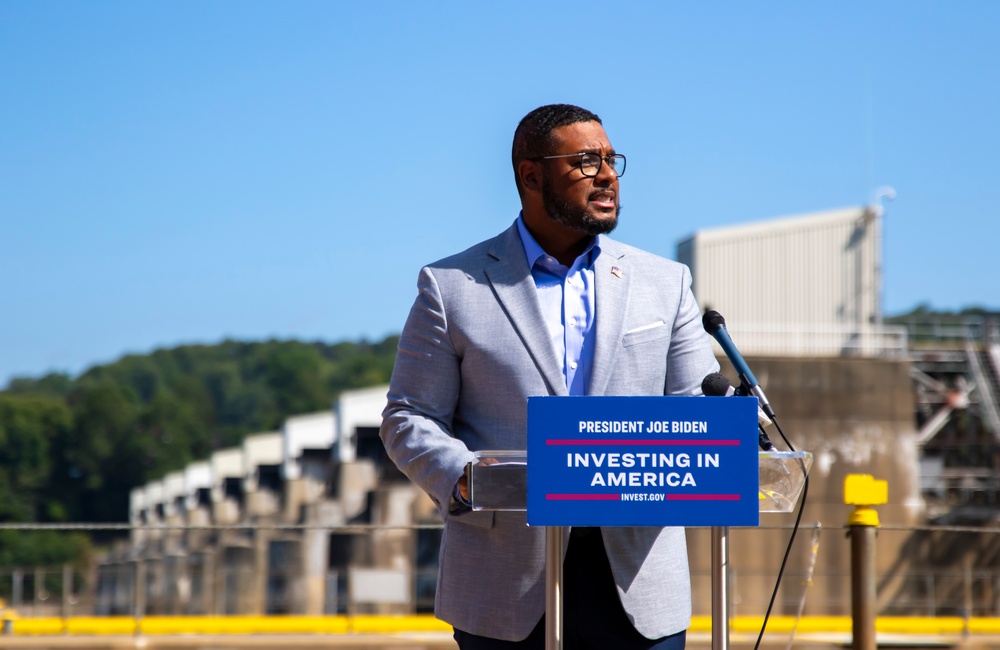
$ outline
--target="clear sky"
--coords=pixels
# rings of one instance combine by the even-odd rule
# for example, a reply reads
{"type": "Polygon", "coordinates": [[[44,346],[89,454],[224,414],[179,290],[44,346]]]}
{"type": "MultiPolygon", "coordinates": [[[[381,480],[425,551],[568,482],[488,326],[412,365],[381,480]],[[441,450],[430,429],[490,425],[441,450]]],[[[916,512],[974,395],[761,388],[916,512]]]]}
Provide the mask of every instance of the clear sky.
{"type": "Polygon", "coordinates": [[[376,340],[400,330],[414,295],[418,267],[498,233],[515,218],[519,206],[509,159],[512,131],[523,114],[541,104],[568,101],[600,114],[615,148],[628,156],[618,239],[673,258],[677,241],[700,229],[869,203],[878,186],[892,185],[899,196],[884,207],[884,311],[891,316],[923,303],[942,309],[1000,305],[1000,2],[620,2],[69,2],[0,0],[0,387],[13,375],[38,376],[51,369],[78,373],[94,364],[181,343],[243,339],[376,340]]]}

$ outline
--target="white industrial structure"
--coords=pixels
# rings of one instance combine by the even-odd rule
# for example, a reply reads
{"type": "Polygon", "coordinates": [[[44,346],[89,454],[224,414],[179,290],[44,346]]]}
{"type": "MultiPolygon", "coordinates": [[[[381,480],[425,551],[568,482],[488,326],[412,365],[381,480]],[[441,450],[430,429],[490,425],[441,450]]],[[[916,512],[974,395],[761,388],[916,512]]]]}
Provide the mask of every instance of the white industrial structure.
{"type": "Polygon", "coordinates": [[[436,508],[390,464],[377,435],[388,387],[383,385],[344,393],[328,411],[290,416],[278,431],[248,435],[240,446],[216,451],[210,457],[130,492],[130,523],[135,527],[128,546],[108,555],[102,564],[98,602],[101,613],[121,613],[122,605],[140,591],[139,607],[150,613],[248,614],[253,613],[335,613],[372,598],[353,578],[389,575],[406,589],[383,594],[379,601],[410,609],[428,604],[413,592],[424,592],[433,567],[415,565],[411,558],[415,546],[436,548],[440,533],[408,530],[408,526],[436,521],[436,508]],[[371,537],[347,531],[351,525],[391,525],[402,526],[402,531],[382,531],[371,537]]]}
{"type": "Polygon", "coordinates": [[[210,493],[212,482],[211,464],[207,461],[191,463],[185,470],[185,485],[184,489],[185,507],[188,511],[192,511],[202,506],[210,505],[210,493]]]}
{"type": "Polygon", "coordinates": [[[294,480],[302,477],[303,471],[308,471],[307,458],[311,456],[322,456],[328,459],[336,439],[336,417],[330,410],[314,413],[287,418],[282,429],[282,437],[284,447],[282,473],[285,480],[294,480]]]}
{"type": "Polygon", "coordinates": [[[343,462],[353,461],[360,447],[364,448],[368,442],[372,442],[372,435],[374,431],[376,444],[381,449],[381,443],[377,438],[377,431],[381,424],[381,413],[386,404],[387,386],[378,386],[345,392],[334,405],[334,412],[337,418],[338,428],[338,444],[337,459],[343,462]]]}
{"type": "Polygon", "coordinates": [[[719,311],[727,319],[728,329],[744,353],[778,356],[881,356],[902,357],[906,351],[905,329],[883,326],[881,304],[881,207],[862,206],[700,231],[678,243],[677,259],[691,267],[695,294],[703,308],[719,311]]]}
{"type": "Polygon", "coordinates": [[[211,477],[211,497],[214,519],[219,523],[236,523],[242,498],[243,451],[242,446],[215,451],[210,457],[211,477]]]}

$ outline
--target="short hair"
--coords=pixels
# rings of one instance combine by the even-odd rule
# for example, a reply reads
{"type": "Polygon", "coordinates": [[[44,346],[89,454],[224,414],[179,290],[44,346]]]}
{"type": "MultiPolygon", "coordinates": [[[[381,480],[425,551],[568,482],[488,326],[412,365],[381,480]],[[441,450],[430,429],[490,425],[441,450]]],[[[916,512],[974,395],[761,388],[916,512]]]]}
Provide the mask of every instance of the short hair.
{"type": "Polygon", "coordinates": [[[554,129],[572,124],[592,121],[602,124],[601,119],[595,113],[574,105],[566,104],[551,104],[534,109],[522,118],[515,131],[512,147],[512,161],[515,177],[515,181],[519,195],[524,194],[518,174],[518,165],[522,160],[551,154],[552,142],[551,134],[554,129]]]}

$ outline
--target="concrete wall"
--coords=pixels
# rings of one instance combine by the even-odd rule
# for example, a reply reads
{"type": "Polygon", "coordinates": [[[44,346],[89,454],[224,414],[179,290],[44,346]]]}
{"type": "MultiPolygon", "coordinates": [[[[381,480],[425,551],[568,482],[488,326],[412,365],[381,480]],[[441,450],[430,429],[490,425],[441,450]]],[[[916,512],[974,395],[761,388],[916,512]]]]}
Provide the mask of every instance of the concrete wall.
{"type": "MultiPolygon", "coordinates": [[[[889,483],[889,503],[877,509],[883,526],[910,526],[922,523],[922,501],[919,494],[919,451],[915,442],[914,401],[908,362],[861,359],[824,359],[748,358],[749,362],[776,412],[778,422],[795,448],[815,454],[802,526],[822,525],[825,536],[841,536],[852,507],[843,504],[843,484],[847,474],[870,474],[889,483]]],[[[794,514],[762,514],[761,529],[730,529],[731,565],[742,577],[733,594],[741,603],[738,614],[764,614],[794,519],[794,514]]],[[[711,612],[711,529],[691,529],[688,534],[696,612],[711,612]]],[[[842,580],[817,580],[805,613],[849,615],[849,582],[842,580]],[[829,603],[841,603],[848,608],[830,612],[829,603]]],[[[825,544],[816,558],[816,575],[850,575],[849,548],[848,544],[825,544]]],[[[783,590],[798,592],[803,588],[796,576],[802,572],[811,555],[810,532],[799,533],[786,569],[792,574],[783,581],[783,590]]],[[[897,534],[879,539],[879,574],[884,575],[899,558],[905,539],[897,534]]],[[[785,610],[797,597],[779,598],[773,614],[795,614],[785,610]]],[[[721,358],[722,372],[733,381],[736,375],[727,359],[721,358]]],[[[773,425],[767,430],[778,449],[786,449],[773,425]]]]}

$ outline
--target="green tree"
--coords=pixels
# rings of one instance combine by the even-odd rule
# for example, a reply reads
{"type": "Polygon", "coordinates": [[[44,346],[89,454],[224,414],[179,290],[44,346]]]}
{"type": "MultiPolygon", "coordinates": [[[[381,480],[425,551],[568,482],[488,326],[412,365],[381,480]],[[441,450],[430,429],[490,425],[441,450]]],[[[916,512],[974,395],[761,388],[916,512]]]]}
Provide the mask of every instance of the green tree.
{"type": "Polygon", "coordinates": [[[56,502],[49,503],[45,493],[51,481],[53,441],[67,434],[72,429],[72,418],[69,410],[61,400],[45,397],[22,397],[0,394],[0,519],[7,521],[24,521],[57,519],[64,514],[56,502]]]}
{"type": "Polygon", "coordinates": [[[137,486],[146,479],[149,461],[139,455],[146,446],[141,432],[136,426],[141,407],[138,398],[129,386],[122,386],[110,380],[84,376],[69,399],[74,421],[74,429],[59,439],[54,484],[66,495],[68,512],[75,521],[119,521],[127,510],[128,494],[118,492],[123,484],[137,486]]]}

